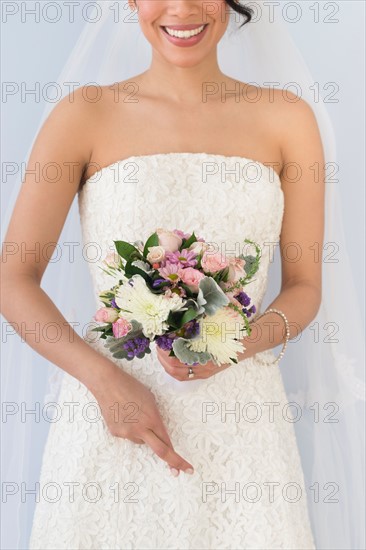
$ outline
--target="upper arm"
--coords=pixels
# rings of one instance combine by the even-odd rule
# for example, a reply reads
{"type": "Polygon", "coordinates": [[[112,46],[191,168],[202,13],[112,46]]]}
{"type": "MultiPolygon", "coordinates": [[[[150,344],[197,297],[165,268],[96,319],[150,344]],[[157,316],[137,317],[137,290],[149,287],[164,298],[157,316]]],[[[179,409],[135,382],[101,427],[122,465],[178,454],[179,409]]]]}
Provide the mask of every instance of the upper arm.
{"type": "Polygon", "coordinates": [[[323,148],[319,129],[314,112],[308,103],[301,99],[295,103],[288,103],[283,105],[283,114],[281,128],[283,167],[281,174],[281,181],[284,194],[284,214],[280,242],[282,273],[282,287],[297,282],[305,282],[315,287],[321,296],[322,257],[324,226],[325,174],[325,164],[323,148]]]}
{"type": "Polygon", "coordinates": [[[93,119],[91,110],[92,106],[84,100],[82,88],[78,88],[74,93],[63,98],[53,109],[43,124],[37,136],[32,149],[3,245],[2,263],[3,275],[26,274],[36,278],[40,282],[58,240],[71,205],[77,192],[84,169],[89,160],[91,152],[92,130],[93,119]],[[35,254],[25,254],[25,251],[39,251],[35,254]],[[42,250],[47,250],[47,254],[42,254],[42,250]]]}

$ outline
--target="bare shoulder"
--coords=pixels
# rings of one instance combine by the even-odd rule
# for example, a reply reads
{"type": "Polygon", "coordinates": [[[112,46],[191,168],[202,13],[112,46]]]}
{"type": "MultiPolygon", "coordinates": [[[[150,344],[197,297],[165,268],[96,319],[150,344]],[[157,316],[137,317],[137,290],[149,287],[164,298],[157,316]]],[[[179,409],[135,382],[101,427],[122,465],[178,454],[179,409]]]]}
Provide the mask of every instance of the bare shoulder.
{"type": "Polygon", "coordinates": [[[276,90],[275,97],[276,104],[284,120],[285,127],[289,124],[293,126],[306,124],[311,125],[317,124],[316,117],[312,107],[306,100],[290,91],[281,89],[282,90],[276,90]]]}
{"type": "Polygon", "coordinates": [[[316,116],[312,107],[307,101],[298,95],[288,90],[279,89],[271,92],[267,90],[268,102],[272,101],[275,106],[275,115],[281,134],[281,144],[284,151],[291,147],[294,138],[302,139],[304,143],[308,140],[316,138],[318,142],[320,137],[318,125],[316,116]]]}
{"type": "Polygon", "coordinates": [[[283,168],[290,163],[301,163],[310,166],[314,163],[324,164],[324,160],[322,143],[320,131],[315,113],[311,104],[298,95],[288,90],[281,89],[261,88],[256,88],[250,93],[257,94],[260,98],[260,110],[265,119],[266,126],[273,128],[273,134],[278,142],[281,153],[283,168]]]}
{"type": "Polygon", "coordinates": [[[94,100],[95,94],[93,87],[88,85],[79,87],[63,97],[54,107],[46,119],[42,128],[43,132],[51,134],[57,131],[60,137],[64,137],[66,146],[66,139],[75,146],[77,146],[79,155],[87,159],[90,156],[92,144],[91,134],[96,124],[98,107],[97,102],[94,100]]]}
{"type": "Polygon", "coordinates": [[[299,96],[288,90],[268,87],[261,87],[250,84],[242,83],[242,93],[249,101],[257,104],[267,114],[272,113],[278,122],[282,120],[285,127],[289,123],[296,124],[296,122],[306,122],[307,119],[309,123],[316,120],[312,108],[309,103],[299,96]]]}
{"type": "Polygon", "coordinates": [[[111,109],[115,110],[117,106],[123,108],[124,105],[130,103],[137,103],[139,94],[141,91],[140,87],[139,75],[138,75],[130,79],[113,83],[113,84],[95,87],[93,92],[93,86],[84,87],[84,94],[94,94],[94,103],[96,107],[96,115],[103,115],[107,111],[111,109]]]}
{"type": "MultiPolygon", "coordinates": [[[[88,84],[77,88],[63,98],[56,106],[52,115],[54,119],[54,125],[58,127],[63,135],[63,130],[67,131],[69,142],[78,158],[82,164],[82,179],[87,170],[93,156],[93,152],[99,141],[105,118],[106,112],[112,112],[114,101],[114,91],[108,86],[103,86],[88,84]]],[[[69,157],[72,153],[68,151],[69,157]]]]}
{"type": "Polygon", "coordinates": [[[75,91],[75,101],[76,109],[79,111],[78,116],[83,119],[88,125],[92,137],[99,138],[95,133],[95,129],[101,131],[102,125],[118,116],[129,104],[138,103],[138,99],[139,85],[137,79],[133,78],[132,79],[114,83],[109,85],[86,85],[79,88],[75,91]]]}
{"type": "Polygon", "coordinates": [[[278,101],[279,111],[281,115],[280,130],[281,128],[281,149],[285,167],[286,166],[296,165],[301,166],[301,173],[309,178],[314,166],[318,166],[319,176],[323,177],[324,173],[325,163],[323,145],[317,118],[312,106],[304,99],[291,92],[281,90],[278,101]]]}
{"type": "Polygon", "coordinates": [[[104,112],[113,102],[117,94],[112,87],[89,84],[80,86],[62,98],[54,108],[52,112],[53,119],[66,117],[68,123],[72,126],[73,130],[77,132],[78,136],[83,135],[85,139],[90,135],[89,143],[92,143],[93,134],[100,122],[100,118],[104,112]]]}
{"type": "Polygon", "coordinates": [[[100,100],[96,98],[97,93],[94,86],[90,85],[85,85],[75,89],[61,99],[54,107],[50,115],[54,119],[66,116],[69,123],[75,120],[75,126],[81,122],[85,122],[86,124],[92,121],[97,109],[97,104],[100,100]]]}
{"type": "Polygon", "coordinates": [[[73,183],[72,188],[76,190],[91,156],[93,147],[94,139],[97,129],[97,116],[98,104],[91,100],[93,96],[92,86],[82,86],[65,95],[53,108],[44,121],[33,146],[28,165],[31,170],[36,166],[48,166],[52,163],[57,166],[60,174],[60,181],[69,181],[73,183]]]}

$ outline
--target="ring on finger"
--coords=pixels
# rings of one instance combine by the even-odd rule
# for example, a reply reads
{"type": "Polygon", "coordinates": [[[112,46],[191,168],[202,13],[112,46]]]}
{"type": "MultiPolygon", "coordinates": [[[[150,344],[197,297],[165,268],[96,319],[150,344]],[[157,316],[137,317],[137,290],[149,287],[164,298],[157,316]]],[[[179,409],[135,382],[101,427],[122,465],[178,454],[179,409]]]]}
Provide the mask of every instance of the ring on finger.
{"type": "Polygon", "coordinates": [[[188,378],[194,378],[195,374],[191,366],[190,365],[188,372],[188,378]]]}

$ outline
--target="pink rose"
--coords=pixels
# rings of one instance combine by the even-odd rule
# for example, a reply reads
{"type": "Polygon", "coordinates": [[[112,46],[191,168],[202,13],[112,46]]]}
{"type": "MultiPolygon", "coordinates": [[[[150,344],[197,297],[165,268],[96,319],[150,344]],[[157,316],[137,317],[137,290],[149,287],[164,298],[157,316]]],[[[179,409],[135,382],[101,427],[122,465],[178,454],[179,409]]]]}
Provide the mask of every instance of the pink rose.
{"type": "Polygon", "coordinates": [[[103,307],[98,310],[94,316],[94,320],[98,322],[100,322],[113,323],[118,317],[118,312],[113,308],[103,307]]]}
{"type": "Polygon", "coordinates": [[[197,241],[193,243],[192,244],[188,249],[188,250],[193,252],[198,255],[206,251],[210,246],[210,244],[203,241],[197,241]]]}
{"type": "Polygon", "coordinates": [[[120,338],[126,335],[132,328],[132,326],[130,322],[123,318],[119,318],[117,321],[112,324],[112,328],[114,337],[116,338],[120,338]]]}
{"type": "Polygon", "coordinates": [[[245,277],[245,272],[244,268],[245,264],[245,260],[240,258],[235,258],[231,257],[230,259],[229,257],[229,263],[228,282],[234,283],[238,281],[240,278],[245,277]]]}
{"type": "Polygon", "coordinates": [[[220,253],[210,254],[205,251],[202,257],[201,261],[201,265],[205,272],[214,273],[223,269],[229,265],[228,260],[220,253]]]}
{"type": "Polygon", "coordinates": [[[152,246],[148,248],[149,251],[146,257],[147,261],[148,261],[152,264],[158,264],[164,260],[165,258],[165,249],[161,246],[152,246]]]}
{"type": "Polygon", "coordinates": [[[159,245],[163,247],[167,252],[175,252],[179,249],[182,244],[182,238],[174,232],[166,230],[162,228],[155,229],[159,239],[159,245]]]}
{"type": "Polygon", "coordinates": [[[187,267],[189,268],[179,269],[178,273],[183,283],[185,283],[193,292],[198,292],[199,288],[199,281],[205,277],[203,273],[191,267],[187,267]]]}

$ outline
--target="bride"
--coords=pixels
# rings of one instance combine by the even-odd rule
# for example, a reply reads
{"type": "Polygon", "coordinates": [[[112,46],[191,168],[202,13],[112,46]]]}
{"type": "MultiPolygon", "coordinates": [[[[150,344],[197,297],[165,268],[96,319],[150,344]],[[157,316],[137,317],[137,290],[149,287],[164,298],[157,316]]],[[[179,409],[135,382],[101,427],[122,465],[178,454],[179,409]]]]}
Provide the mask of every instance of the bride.
{"type": "MultiPolygon", "coordinates": [[[[307,501],[309,497],[285,387],[274,348],[280,345],[284,353],[288,341],[304,333],[321,309],[323,265],[314,251],[314,242],[322,251],[325,231],[326,152],[319,121],[311,104],[292,91],[251,84],[223,73],[218,58],[218,44],[227,36],[232,15],[240,15],[244,28],[253,24],[254,12],[236,0],[128,0],[129,16],[137,15],[139,28],[152,49],[151,63],[145,70],[112,84],[81,86],[58,102],[41,127],[29,156],[28,167],[4,241],[25,244],[26,249],[54,250],[74,200],[77,196],[84,245],[93,243],[105,258],[115,239],[144,240],[157,228],[194,232],[231,251],[248,236],[262,246],[262,262],[250,292],[255,309],[250,320],[254,336],[243,338],[244,351],[238,364],[218,367],[211,362],[190,369],[157,346],[142,360],[125,361],[113,358],[92,331],[80,337],[40,285],[51,255],[35,254],[23,262],[20,254],[10,254],[3,270],[3,315],[21,327],[30,326],[35,318],[41,326],[56,325],[60,336],[57,340],[26,335],[27,344],[63,372],[58,401],[60,416],[51,426],[43,456],[40,484],[41,498],[37,501],[29,547],[33,549],[142,548],[248,548],[315,549],[315,539],[307,501]],[[262,308],[273,251],[279,244],[282,288],[266,309],[262,308]],[[46,499],[42,490],[51,485],[55,492],[46,499]],[[49,163],[56,168],[56,174],[47,175],[49,163]],[[14,300],[14,280],[21,300],[14,300]]],[[[101,306],[98,294],[113,284],[93,260],[89,262],[96,308],[101,306]]],[[[132,65],[135,54],[133,41],[126,53],[132,65]]]]}

